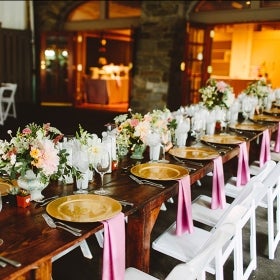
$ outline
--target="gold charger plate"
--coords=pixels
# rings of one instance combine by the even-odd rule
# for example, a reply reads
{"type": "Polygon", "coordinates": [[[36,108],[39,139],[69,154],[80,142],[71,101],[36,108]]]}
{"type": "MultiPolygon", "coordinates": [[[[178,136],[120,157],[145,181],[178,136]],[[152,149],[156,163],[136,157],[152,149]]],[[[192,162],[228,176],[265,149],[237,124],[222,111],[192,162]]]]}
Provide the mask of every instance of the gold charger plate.
{"type": "Polygon", "coordinates": [[[144,179],[155,180],[176,180],[181,178],[189,174],[189,173],[187,169],[180,166],[174,164],[162,163],[143,163],[145,164],[141,164],[133,166],[130,170],[132,174],[136,176],[144,179]]]}
{"type": "Polygon", "coordinates": [[[260,115],[255,115],[251,118],[250,119],[254,121],[258,121],[273,122],[279,122],[280,120],[280,118],[278,117],[268,115],[264,115],[262,114],[260,115]]]}
{"type": "Polygon", "coordinates": [[[219,153],[215,150],[210,148],[204,147],[176,147],[171,149],[170,148],[169,153],[172,155],[181,158],[197,160],[210,160],[218,157],[219,155],[219,153]]]}
{"type": "Polygon", "coordinates": [[[264,110],[264,113],[269,114],[273,114],[271,115],[276,114],[280,114],[280,108],[273,108],[269,110],[264,110]]]}
{"type": "Polygon", "coordinates": [[[3,181],[0,181],[0,188],[1,196],[5,196],[8,195],[8,194],[11,189],[11,184],[8,183],[3,181]]]}
{"type": "Polygon", "coordinates": [[[46,208],[47,213],[53,217],[57,219],[72,222],[95,222],[105,220],[111,218],[120,212],[121,212],[122,208],[121,204],[117,201],[109,197],[91,194],[77,194],[58,198],[49,203],[46,208]]]}
{"type": "Polygon", "coordinates": [[[227,134],[216,134],[212,135],[203,135],[200,139],[206,142],[217,144],[239,144],[245,141],[244,137],[238,136],[227,134]]]}
{"type": "Polygon", "coordinates": [[[254,123],[237,123],[239,124],[230,125],[229,127],[233,129],[241,130],[254,131],[262,131],[266,129],[267,128],[266,126],[254,123]]]}

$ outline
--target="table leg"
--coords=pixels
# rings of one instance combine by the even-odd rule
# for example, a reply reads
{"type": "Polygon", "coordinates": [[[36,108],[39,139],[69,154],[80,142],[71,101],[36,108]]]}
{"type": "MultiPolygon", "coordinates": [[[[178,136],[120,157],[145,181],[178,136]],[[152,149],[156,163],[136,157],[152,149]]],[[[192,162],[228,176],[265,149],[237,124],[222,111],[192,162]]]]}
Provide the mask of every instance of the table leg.
{"type": "Polygon", "coordinates": [[[42,263],[37,267],[35,271],[35,275],[34,280],[51,280],[52,270],[52,264],[51,259],[42,263]]]}
{"type": "Polygon", "coordinates": [[[127,241],[126,246],[126,261],[127,267],[134,267],[148,273],[150,265],[150,239],[152,230],[159,213],[162,202],[157,203],[154,201],[152,205],[148,204],[143,208],[134,214],[129,216],[128,219],[126,238],[127,241]]]}

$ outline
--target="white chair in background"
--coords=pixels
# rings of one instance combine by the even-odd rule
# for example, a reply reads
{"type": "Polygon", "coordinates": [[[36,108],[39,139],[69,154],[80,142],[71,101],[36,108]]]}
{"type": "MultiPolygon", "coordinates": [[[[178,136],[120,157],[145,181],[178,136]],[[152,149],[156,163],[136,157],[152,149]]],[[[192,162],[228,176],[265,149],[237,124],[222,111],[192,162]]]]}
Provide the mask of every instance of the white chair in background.
{"type": "MultiPolygon", "coordinates": [[[[258,166],[258,168],[256,171],[251,179],[254,178],[254,180],[263,181],[276,164],[276,162],[272,160],[269,160],[261,167],[258,166]]],[[[237,178],[234,176],[232,177],[230,177],[225,184],[225,192],[226,196],[233,198],[235,198],[238,194],[244,187],[245,186],[237,186],[236,183],[237,178]]]]}
{"type": "MultiPolygon", "coordinates": [[[[220,258],[221,258],[223,247],[233,238],[235,231],[235,224],[225,223],[215,231],[204,245],[199,251],[189,262],[176,265],[164,280],[186,280],[205,279],[206,272],[205,269],[213,259],[217,264],[221,262],[220,258]]],[[[139,270],[132,267],[126,268],[125,276],[125,280],[158,280],[158,279],[139,270]]]]}
{"type": "MultiPolygon", "coordinates": [[[[235,236],[223,249],[217,262],[206,267],[205,269],[208,273],[215,274],[218,280],[224,279],[223,270],[224,264],[233,251],[234,255],[234,279],[239,280],[243,279],[243,271],[242,242],[242,228],[245,220],[252,220],[252,228],[255,229],[255,207],[253,199],[253,192],[255,188],[255,184],[262,184],[257,182],[254,184],[249,185],[240,195],[240,199],[235,204],[228,208],[215,227],[209,231],[195,226],[193,234],[187,233],[180,236],[176,235],[176,223],[174,223],[155,240],[152,244],[153,249],[183,262],[187,262],[192,259],[207,242],[218,228],[225,223],[234,223],[236,226],[235,236]]],[[[252,264],[256,266],[256,262],[252,264]]],[[[253,230],[254,235],[255,230],[253,230]]]]}
{"type": "MultiPolygon", "coordinates": [[[[254,193],[255,205],[260,207],[267,208],[267,217],[268,251],[269,259],[274,259],[275,251],[280,239],[280,193],[280,163],[276,163],[271,160],[265,163],[263,167],[259,169],[259,174],[258,174],[250,179],[249,183],[260,181],[263,183],[264,188],[257,189],[254,193]],[[274,202],[276,198],[276,218],[274,215],[274,202]],[[275,227],[275,221],[276,223],[276,230],[275,227]]],[[[224,210],[220,209],[212,210],[210,209],[211,201],[210,197],[203,195],[195,199],[192,204],[192,209],[193,219],[201,223],[214,227],[223,214],[224,210]]],[[[237,197],[246,186],[240,187],[231,187],[230,197],[237,197]]],[[[230,207],[228,203],[226,207],[230,207]]]]}
{"type": "Polygon", "coordinates": [[[17,117],[16,112],[15,100],[15,96],[17,88],[17,84],[11,83],[5,83],[4,86],[0,87],[0,97],[2,113],[2,117],[4,121],[6,120],[8,116],[11,116],[15,118],[17,117]]]}

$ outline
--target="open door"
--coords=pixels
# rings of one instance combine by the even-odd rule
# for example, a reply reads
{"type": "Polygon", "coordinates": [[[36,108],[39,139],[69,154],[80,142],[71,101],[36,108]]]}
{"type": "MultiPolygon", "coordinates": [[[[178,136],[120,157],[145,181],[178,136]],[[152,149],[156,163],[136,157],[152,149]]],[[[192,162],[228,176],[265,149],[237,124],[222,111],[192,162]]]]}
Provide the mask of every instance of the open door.
{"type": "Polygon", "coordinates": [[[76,80],[75,70],[76,72],[75,61],[75,39],[76,37],[74,33],[46,32],[41,34],[41,45],[40,58],[41,62],[40,77],[40,92],[41,104],[48,103],[60,103],[72,105],[74,102],[76,80]]]}
{"type": "Polygon", "coordinates": [[[186,30],[185,60],[185,70],[183,73],[183,86],[182,105],[184,106],[192,103],[196,103],[200,101],[200,95],[198,92],[199,88],[205,85],[206,81],[209,79],[211,72],[211,55],[212,41],[211,34],[212,26],[194,23],[187,23],[186,30]]]}

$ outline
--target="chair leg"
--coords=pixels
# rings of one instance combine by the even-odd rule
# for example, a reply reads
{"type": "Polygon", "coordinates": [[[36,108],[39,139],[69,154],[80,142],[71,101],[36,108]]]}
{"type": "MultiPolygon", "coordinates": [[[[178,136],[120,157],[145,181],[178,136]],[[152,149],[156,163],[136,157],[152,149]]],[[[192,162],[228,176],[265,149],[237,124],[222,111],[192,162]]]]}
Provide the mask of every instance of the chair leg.
{"type": "Polygon", "coordinates": [[[243,247],[242,236],[242,232],[241,228],[239,228],[236,233],[235,238],[236,238],[235,242],[234,257],[234,276],[233,274],[234,280],[239,280],[243,278],[243,247]]]}
{"type": "Polygon", "coordinates": [[[273,248],[274,238],[274,221],[273,208],[273,204],[271,191],[270,189],[267,195],[268,206],[267,209],[267,221],[268,247],[268,251],[269,259],[274,259],[274,252],[273,248]]]}

